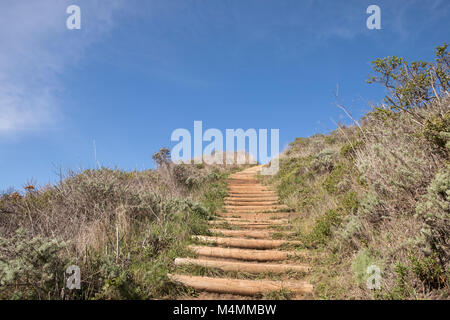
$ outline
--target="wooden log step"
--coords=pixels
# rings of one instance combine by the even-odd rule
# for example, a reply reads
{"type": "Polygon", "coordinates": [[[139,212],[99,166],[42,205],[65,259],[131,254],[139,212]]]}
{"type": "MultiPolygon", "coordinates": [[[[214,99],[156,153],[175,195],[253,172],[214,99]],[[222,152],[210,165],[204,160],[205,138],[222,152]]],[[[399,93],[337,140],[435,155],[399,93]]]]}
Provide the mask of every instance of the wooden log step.
{"type": "Polygon", "coordinates": [[[224,209],[228,211],[233,210],[257,210],[261,211],[266,210],[275,210],[288,209],[286,206],[278,205],[232,205],[234,206],[229,205],[225,205],[224,208],[224,209]]]}
{"type": "Polygon", "coordinates": [[[190,245],[189,248],[191,250],[195,253],[201,256],[209,257],[224,258],[249,261],[280,261],[289,259],[290,257],[301,256],[305,257],[305,252],[299,251],[291,251],[269,250],[259,250],[247,249],[227,248],[216,247],[202,246],[198,246],[190,245]]]}
{"type": "Polygon", "coordinates": [[[238,202],[236,201],[243,202],[255,202],[259,203],[276,202],[278,203],[278,198],[276,197],[226,197],[224,200],[226,204],[226,202],[238,202]]]}
{"type": "Polygon", "coordinates": [[[274,196],[277,194],[273,191],[264,189],[260,189],[246,188],[238,189],[232,188],[234,189],[227,189],[227,195],[233,195],[238,194],[236,195],[250,194],[263,196],[268,195],[274,196]]]}
{"type": "Polygon", "coordinates": [[[261,280],[243,280],[239,279],[217,278],[195,276],[177,275],[168,274],[169,279],[174,282],[179,283],[197,290],[210,292],[241,295],[248,296],[253,296],[281,290],[287,290],[299,294],[311,294],[313,291],[313,286],[305,281],[283,281],[261,280]]]}
{"type": "Polygon", "coordinates": [[[262,184],[248,185],[239,185],[227,184],[228,189],[248,189],[263,190],[272,191],[272,189],[270,187],[261,185],[262,184]]]}
{"type": "Polygon", "coordinates": [[[263,219],[263,217],[259,218],[253,216],[248,218],[244,217],[237,218],[235,217],[218,217],[216,221],[227,222],[231,224],[242,224],[255,223],[259,224],[276,225],[284,225],[288,223],[288,219],[263,219]]]}
{"type": "Polygon", "coordinates": [[[224,201],[225,203],[229,202],[230,203],[236,203],[234,202],[241,203],[258,203],[265,204],[274,202],[275,204],[279,204],[278,199],[274,198],[265,198],[267,199],[261,198],[225,198],[224,201]]]}
{"type": "Polygon", "coordinates": [[[310,271],[310,267],[306,265],[294,264],[284,264],[244,262],[222,261],[202,259],[184,258],[175,258],[175,265],[194,265],[203,267],[208,268],[216,268],[225,271],[231,271],[253,273],[260,273],[271,272],[275,273],[294,272],[305,272],[305,273],[310,271]]]}
{"type": "Polygon", "coordinates": [[[263,209],[264,208],[258,209],[252,209],[241,208],[237,209],[229,210],[225,211],[228,213],[243,214],[249,214],[268,213],[274,213],[289,212],[288,209],[280,208],[282,209],[271,209],[267,208],[263,209]]]}
{"type": "Polygon", "coordinates": [[[255,222],[243,221],[240,219],[237,221],[221,219],[215,219],[217,220],[212,220],[208,221],[209,224],[213,224],[214,225],[218,224],[222,224],[226,223],[230,225],[238,225],[236,226],[243,225],[260,225],[269,226],[273,225],[267,222],[255,222]]]}
{"type": "Polygon", "coordinates": [[[260,185],[249,186],[247,185],[227,185],[227,188],[230,190],[242,191],[240,190],[248,191],[252,190],[257,191],[271,191],[273,192],[275,190],[272,190],[268,187],[267,187],[260,185]]]}
{"type": "Polygon", "coordinates": [[[261,186],[263,186],[261,183],[253,178],[228,178],[227,180],[227,184],[228,186],[241,185],[261,186]]]}
{"type": "Polygon", "coordinates": [[[250,219],[256,220],[259,219],[268,220],[287,219],[302,216],[299,214],[288,212],[284,212],[262,213],[241,213],[225,212],[221,212],[216,214],[219,217],[229,217],[233,218],[250,219]]]}
{"type": "Polygon", "coordinates": [[[274,249],[279,248],[283,245],[290,244],[296,244],[300,245],[302,243],[299,241],[273,240],[252,239],[238,238],[231,238],[203,236],[198,235],[193,237],[194,239],[209,243],[220,245],[228,247],[240,248],[257,249],[274,249]]]}
{"type": "Polygon", "coordinates": [[[217,229],[212,229],[209,231],[216,233],[218,233],[225,236],[238,237],[250,238],[261,239],[271,239],[272,232],[268,231],[256,230],[239,230],[217,229]]]}
{"type": "Polygon", "coordinates": [[[228,197],[245,198],[275,198],[277,199],[278,197],[276,193],[271,191],[269,192],[229,192],[227,193],[228,197]]]}
{"type": "Polygon", "coordinates": [[[234,227],[238,227],[242,229],[244,228],[251,229],[268,229],[273,226],[283,226],[279,224],[265,223],[240,222],[234,221],[217,220],[213,220],[208,222],[210,223],[208,224],[217,226],[218,225],[228,225],[234,227]]]}
{"type": "Polygon", "coordinates": [[[242,207],[246,208],[250,207],[252,208],[256,207],[261,208],[269,207],[276,208],[280,205],[277,201],[268,201],[264,202],[258,201],[232,201],[226,200],[225,202],[224,200],[225,206],[226,207],[234,207],[238,208],[242,207]]]}
{"type": "Polygon", "coordinates": [[[267,193],[263,194],[259,193],[260,194],[251,192],[253,193],[248,192],[238,193],[233,193],[227,192],[228,197],[231,198],[238,200],[241,199],[245,198],[254,199],[269,199],[267,200],[279,199],[272,193],[267,193]]]}

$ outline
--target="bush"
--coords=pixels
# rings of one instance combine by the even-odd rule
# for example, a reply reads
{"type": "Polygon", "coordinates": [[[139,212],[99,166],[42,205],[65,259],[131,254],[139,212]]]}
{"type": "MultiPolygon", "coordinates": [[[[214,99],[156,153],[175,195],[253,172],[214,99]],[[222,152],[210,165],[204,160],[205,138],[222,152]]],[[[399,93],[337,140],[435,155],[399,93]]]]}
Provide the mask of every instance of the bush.
{"type": "Polygon", "coordinates": [[[314,226],[312,231],[308,234],[301,237],[304,242],[306,246],[314,246],[322,244],[326,244],[328,240],[332,234],[332,228],[340,223],[341,219],[340,214],[335,210],[328,210],[325,214],[317,219],[314,226]]]}
{"type": "Polygon", "coordinates": [[[416,210],[417,214],[423,219],[424,226],[421,232],[426,246],[424,248],[425,254],[429,255],[435,251],[443,266],[448,266],[450,258],[450,172],[450,165],[448,165],[439,172],[438,172],[428,188],[427,193],[423,198],[423,202],[418,204],[416,210]]]}
{"type": "Polygon", "coordinates": [[[358,210],[359,204],[358,194],[354,191],[347,191],[349,192],[345,193],[341,201],[343,209],[347,212],[351,214],[354,214],[358,210]]]}
{"type": "Polygon", "coordinates": [[[62,257],[60,250],[65,248],[66,244],[55,239],[44,238],[39,236],[35,237],[31,237],[26,234],[24,230],[18,230],[11,238],[0,238],[0,299],[55,299],[59,298],[60,290],[64,288],[64,277],[65,267],[68,266],[68,261],[62,257]]]}
{"type": "Polygon", "coordinates": [[[330,149],[324,149],[312,160],[311,165],[312,169],[317,173],[330,172],[332,171],[335,165],[336,154],[334,150],[330,149]]]}
{"type": "Polygon", "coordinates": [[[341,193],[348,188],[350,182],[347,177],[349,174],[349,168],[347,163],[340,161],[336,166],[332,172],[326,177],[323,183],[323,187],[328,193],[332,195],[336,195],[341,193]]]}
{"type": "Polygon", "coordinates": [[[350,246],[354,249],[358,248],[361,243],[354,241],[362,237],[363,228],[361,220],[358,216],[349,216],[343,224],[342,229],[341,227],[337,233],[337,236],[340,241],[350,246]]]}
{"type": "Polygon", "coordinates": [[[362,199],[358,211],[358,215],[365,218],[372,223],[379,223],[382,219],[387,213],[384,203],[380,198],[378,194],[371,188],[365,195],[362,199]]]}
{"type": "Polygon", "coordinates": [[[363,141],[361,140],[354,140],[353,142],[349,142],[343,145],[340,150],[340,155],[345,158],[350,159],[352,159],[355,155],[357,150],[363,145],[363,141]]]}
{"type": "Polygon", "coordinates": [[[302,175],[305,174],[312,160],[311,156],[304,158],[292,158],[285,160],[283,159],[280,164],[280,170],[274,178],[280,180],[278,188],[278,192],[281,199],[285,199],[292,194],[298,194],[303,191],[304,188],[306,188],[306,182],[307,176],[302,175]]]}
{"type": "Polygon", "coordinates": [[[427,119],[423,128],[422,133],[426,139],[432,142],[433,144],[442,149],[447,149],[447,153],[450,149],[450,111],[448,111],[443,115],[434,115],[427,119]]]}
{"type": "Polygon", "coordinates": [[[433,255],[420,259],[415,256],[410,257],[412,268],[411,268],[415,275],[426,285],[428,290],[437,289],[449,286],[449,276],[448,271],[446,271],[439,261],[436,255],[434,253],[433,255]]]}

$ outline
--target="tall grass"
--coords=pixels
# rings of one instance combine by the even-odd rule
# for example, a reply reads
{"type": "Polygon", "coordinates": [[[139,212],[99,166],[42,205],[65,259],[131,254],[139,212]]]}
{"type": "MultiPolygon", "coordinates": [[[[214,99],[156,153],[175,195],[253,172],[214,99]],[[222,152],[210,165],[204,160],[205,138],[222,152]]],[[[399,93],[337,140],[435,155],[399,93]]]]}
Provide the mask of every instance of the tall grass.
{"type": "Polygon", "coordinates": [[[155,170],[127,172],[116,169],[102,168],[69,173],[57,184],[38,188],[29,184],[23,193],[9,192],[0,196],[0,299],[124,299],[139,299],[172,297],[185,290],[170,283],[165,275],[173,266],[174,257],[188,254],[186,247],[191,234],[207,234],[207,219],[221,206],[225,191],[225,178],[228,172],[234,169],[217,166],[176,164],[164,162],[155,170]],[[64,285],[65,269],[73,264],[81,268],[81,290],[68,290],[64,285]]]}
{"type": "Polygon", "coordinates": [[[400,68],[411,68],[405,62],[395,66],[395,73],[388,66],[389,59],[380,59],[375,62],[385,72],[384,76],[391,77],[396,74],[403,74],[386,101],[392,100],[396,103],[377,106],[352,126],[340,126],[328,135],[319,134],[308,138],[297,138],[281,156],[279,174],[265,181],[276,186],[282,201],[302,214],[302,218],[293,221],[293,227],[303,244],[316,252],[318,257],[314,261],[313,274],[318,296],[325,298],[372,298],[397,299],[420,298],[445,298],[449,296],[450,256],[450,178],[450,95],[448,91],[449,71],[449,57],[444,45],[440,50],[436,64],[420,64],[423,68],[410,73],[410,78],[406,77],[407,72],[400,68]],[[365,285],[365,273],[361,266],[366,266],[360,261],[369,261],[382,269],[381,290],[371,291],[365,285]],[[428,75],[438,69],[441,82],[435,83],[436,77],[428,75]]]}

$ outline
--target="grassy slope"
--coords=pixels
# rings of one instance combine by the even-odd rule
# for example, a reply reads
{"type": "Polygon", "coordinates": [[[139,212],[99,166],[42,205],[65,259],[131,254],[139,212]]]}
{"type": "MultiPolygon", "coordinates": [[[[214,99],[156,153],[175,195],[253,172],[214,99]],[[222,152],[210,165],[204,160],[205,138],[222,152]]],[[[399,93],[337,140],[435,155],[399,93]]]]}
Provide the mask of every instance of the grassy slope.
{"type": "Polygon", "coordinates": [[[191,234],[207,234],[207,220],[221,205],[226,192],[226,175],[236,169],[198,165],[172,165],[162,165],[157,171],[126,172],[104,168],[97,170],[87,170],[79,174],[71,173],[58,184],[38,189],[30,185],[24,193],[10,192],[0,197],[0,299],[59,299],[63,297],[67,299],[131,299],[170,298],[186,292],[185,288],[177,287],[168,281],[166,274],[174,269],[173,261],[176,256],[190,256],[186,248],[191,234]],[[62,290],[64,281],[64,270],[71,264],[77,264],[81,270],[82,289],[78,291],[62,290]]]}
{"type": "Polygon", "coordinates": [[[383,109],[374,110],[365,116],[361,126],[341,127],[327,135],[317,135],[307,138],[297,138],[281,156],[279,174],[265,180],[276,187],[283,202],[302,214],[302,218],[292,222],[296,237],[316,253],[313,263],[313,279],[318,297],[328,299],[344,298],[359,299],[375,298],[390,299],[423,298],[449,298],[449,243],[450,229],[449,218],[450,188],[449,143],[450,127],[450,98],[416,111],[412,114],[405,112],[394,112],[383,109]],[[368,265],[378,265],[382,271],[381,290],[369,290],[366,285],[368,265]],[[418,116],[423,117],[423,126],[415,121],[418,116]]]}

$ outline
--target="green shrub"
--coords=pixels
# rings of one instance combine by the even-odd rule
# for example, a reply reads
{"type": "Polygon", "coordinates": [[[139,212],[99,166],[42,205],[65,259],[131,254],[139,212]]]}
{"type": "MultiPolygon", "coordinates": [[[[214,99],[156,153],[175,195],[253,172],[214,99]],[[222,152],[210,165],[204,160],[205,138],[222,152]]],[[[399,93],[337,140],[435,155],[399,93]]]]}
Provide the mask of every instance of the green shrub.
{"type": "Polygon", "coordinates": [[[345,158],[350,159],[352,159],[354,156],[357,150],[363,145],[363,141],[361,140],[354,140],[354,141],[350,143],[350,142],[343,145],[340,150],[340,155],[345,158]]]}
{"type": "Polygon", "coordinates": [[[323,187],[328,193],[332,195],[336,195],[342,193],[348,186],[350,182],[348,179],[349,169],[348,164],[341,161],[336,166],[331,173],[327,176],[323,182],[323,187]]]}
{"type": "Polygon", "coordinates": [[[40,237],[30,237],[22,230],[18,230],[13,236],[8,238],[0,238],[0,299],[55,299],[59,298],[60,290],[65,287],[63,282],[64,278],[65,267],[68,266],[68,261],[63,258],[60,251],[67,246],[64,242],[60,242],[55,239],[51,239],[40,237]]]}
{"type": "Polygon", "coordinates": [[[327,144],[332,145],[336,143],[336,137],[335,137],[332,135],[327,135],[326,137],[325,135],[324,142],[327,144]]]}
{"type": "Polygon", "coordinates": [[[410,259],[412,267],[411,268],[415,275],[427,286],[428,290],[441,288],[445,287],[449,287],[449,274],[447,269],[446,271],[439,261],[435,254],[430,256],[420,259],[415,256],[411,256],[410,259]]]}
{"type": "Polygon", "coordinates": [[[305,245],[310,246],[314,246],[322,244],[326,244],[332,234],[333,227],[339,224],[341,220],[341,216],[337,210],[328,210],[325,214],[317,219],[314,226],[312,231],[308,234],[302,236],[302,241],[304,241],[305,245]]]}
{"type": "Polygon", "coordinates": [[[434,144],[440,148],[445,149],[445,148],[450,149],[450,111],[447,111],[443,116],[439,115],[434,115],[427,119],[423,128],[422,133],[426,139],[430,141],[434,144]]]}
{"type": "Polygon", "coordinates": [[[352,240],[361,238],[363,230],[362,228],[362,224],[361,220],[359,216],[353,216],[353,215],[348,217],[342,227],[337,233],[338,239],[347,244],[352,246],[354,248],[358,248],[360,243],[358,242],[356,243],[352,240]]]}
{"type": "Polygon", "coordinates": [[[426,246],[424,248],[425,254],[429,255],[435,252],[443,265],[447,267],[450,259],[450,165],[448,165],[437,173],[427,190],[427,194],[423,196],[423,202],[418,204],[416,210],[418,216],[422,218],[424,225],[421,231],[422,238],[426,246]]]}
{"type": "Polygon", "coordinates": [[[358,209],[358,215],[366,219],[370,222],[375,224],[380,222],[385,215],[386,217],[386,211],[383,200],[380,197],[377,192],[372,189],[370,189],[364,196],[361,201],[360,205],[358,209]]]}
{"type": "Polygon", "coordinates": [[[223,206],[224,202],[224,198],[226,197],[227,193],[227,187],[225,181],[226,176],[216,173],[212,173],[206,180],[204,187],[204,191],[202,193],[201,202],[210,213],[214,213],[223,206]]]}
{"type": "Polygon", "coordinates": [[[359,204],[358,194],[354,191],[347,191],[349,192],[345,193],[342,199],[341,203],[344,210],[349,213],[354,213],[358,210],[359,204]]]}
{"type": "Polygon", "coordinates": [[[176,181],[184,187],[186,187],[190,190],[200,186],[200,184],[207,180],[207,176],[197,167],[193,165],[185,164],[179,164],[171,167],[172,174],[173,174],[176,181]]]}
{"type": "Polygon", "coordinates": [[[309,176],[308,174],[305,175],[313,158],[309,157],[304,158],[295,158],[283,159],[280,163],[280,170],[274,178],[279,179],[278,192],[281,199],[285,199],[291,195],[296,194],[303,193],[307,187],[307,180],[309,176]]]}
{"type": "Polygon", "coordinates": [[[395,286],[387,293],[386,297],[387,299],[396,300],[404,299],[410,296],[412,292],[410,281],[410,275],[408,266],[401,263],[397,263],[394,268],[395,276],[396,276],[395,281],[395,286]]]}
{"type": "Polygon", "coordinates": [[[334,150],[330,149],[325,149],[320,152],[317,155],[311,162],[311,167],[316,173],[330,172],[332,171],[335,165],[336,154],[334,150]]]}

